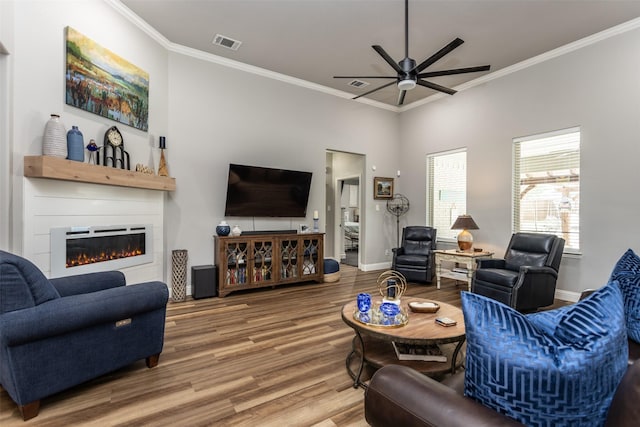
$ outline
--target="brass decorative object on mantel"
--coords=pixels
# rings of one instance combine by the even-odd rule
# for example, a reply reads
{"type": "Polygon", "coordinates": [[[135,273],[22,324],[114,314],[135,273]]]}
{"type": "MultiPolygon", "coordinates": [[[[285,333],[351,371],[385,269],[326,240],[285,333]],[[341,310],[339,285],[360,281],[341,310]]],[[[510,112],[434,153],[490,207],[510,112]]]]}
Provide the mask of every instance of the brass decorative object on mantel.
{"type": "Polygon", "coordinates": [[[159,147],[161,151],[161,155],[159,164],[158,175],[161,176],[169,176],[168,169],[164,154],[164,150],[166,149],[166,140],[164,136],[160,136],[160,138],[159,147]]]}

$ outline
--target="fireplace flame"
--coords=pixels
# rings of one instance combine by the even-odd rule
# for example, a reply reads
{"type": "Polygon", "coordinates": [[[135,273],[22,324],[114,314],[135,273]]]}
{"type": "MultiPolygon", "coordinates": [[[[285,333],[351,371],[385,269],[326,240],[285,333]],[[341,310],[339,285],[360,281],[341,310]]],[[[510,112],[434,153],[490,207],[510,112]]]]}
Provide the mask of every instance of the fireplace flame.
{"type": "Polygon", "coordinates": [[[102,262],[143,255],[143,251],[140,249],[130,249],[124,250],[124,249],[120,251],[102,252],[99,254],[91,256],[86,254],[79,254],[73,258],[67,259],[66,268],[76,267],[78,266],[102,262]]]}

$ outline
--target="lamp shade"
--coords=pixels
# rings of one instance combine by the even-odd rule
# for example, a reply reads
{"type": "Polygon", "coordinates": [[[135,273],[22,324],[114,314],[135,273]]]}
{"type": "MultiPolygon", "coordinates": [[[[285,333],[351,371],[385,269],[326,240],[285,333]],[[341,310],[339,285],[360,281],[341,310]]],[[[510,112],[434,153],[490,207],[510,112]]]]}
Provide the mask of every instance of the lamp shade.
{"type": "Polygon", "coordinates": [[[452,230],[461,229],[468,229],[475,230],[479,228],[473,219],[470,215],[459,215],[451,228],[452,230]]]}

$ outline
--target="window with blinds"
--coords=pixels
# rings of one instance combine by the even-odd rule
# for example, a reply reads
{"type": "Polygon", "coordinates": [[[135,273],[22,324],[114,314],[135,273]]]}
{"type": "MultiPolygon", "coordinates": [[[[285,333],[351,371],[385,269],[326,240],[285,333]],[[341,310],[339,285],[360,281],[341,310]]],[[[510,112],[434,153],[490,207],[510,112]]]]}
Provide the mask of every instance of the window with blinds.
{"type": "Polygon", "coordinates": [[[451,230],[451,226],[458,216],[466,213],[466,149],[427,155],[427,216],[426,223],[437,229],[438,240],[456,239],[459,230],[451,230]]]}
{"type": "Polygon", "coordinates": [[[571,128],[563,130],[526,137],[514,139],[513,208],[513,228],[515,232],[533,232],[554,234],[565,239],[565,251],[578,251],[580,247],[579,234],[580,176],[580,128],[571,128]]]}

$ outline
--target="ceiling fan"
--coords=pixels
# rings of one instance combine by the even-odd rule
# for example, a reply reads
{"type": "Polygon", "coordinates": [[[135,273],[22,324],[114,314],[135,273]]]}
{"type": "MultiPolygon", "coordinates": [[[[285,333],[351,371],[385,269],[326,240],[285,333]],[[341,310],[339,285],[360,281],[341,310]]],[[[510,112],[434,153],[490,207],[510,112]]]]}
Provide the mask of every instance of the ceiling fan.
{"type": "Polygon", "coordinates": [[[445,70],[429,72],[421,72],[465,42],[461,39],[457,38],[418,65],[416,65],[416,61],[408,56],[408,0],[405,0],[405,57],[400,62],[396,63],[380,45],[373,45],[372,47],[396,72],[397,76],[334,76],[334,78],[346,79],[391,79],[395,80],[353,98],[356,99],[370,94],[390,86],[395,83],[400,91],[398,101],[398,105],[403,105],[407,89],[411,90],[417,85],[425,87],[451,95],[456,94],[455,90],[422,79],[436,77],[441,76],[486,71],[490,69],[490,65],[445,70]]]}

